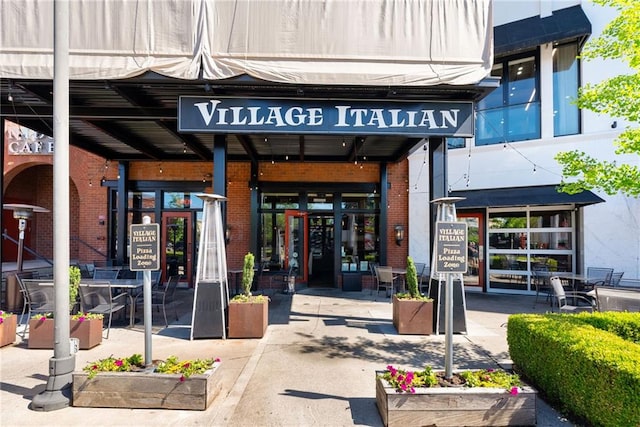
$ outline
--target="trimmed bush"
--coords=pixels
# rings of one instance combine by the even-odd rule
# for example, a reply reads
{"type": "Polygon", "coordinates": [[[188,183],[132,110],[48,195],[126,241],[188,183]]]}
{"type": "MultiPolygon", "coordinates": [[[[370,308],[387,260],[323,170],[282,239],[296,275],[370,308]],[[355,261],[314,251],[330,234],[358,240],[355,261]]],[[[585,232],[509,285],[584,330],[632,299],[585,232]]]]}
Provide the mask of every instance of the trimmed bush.
{"type": "Polygon", "coordinates": [[[604,330],[600,330],[589,324],[594,319],[584,320],[582,316],[553,314],[537,315],[511,315],[508,322],[507,339],[511,358],[517,370],[552,401],[560,405],[562,409],[586,420],[594,426],[640,426],[640,346],[604,330]]]}

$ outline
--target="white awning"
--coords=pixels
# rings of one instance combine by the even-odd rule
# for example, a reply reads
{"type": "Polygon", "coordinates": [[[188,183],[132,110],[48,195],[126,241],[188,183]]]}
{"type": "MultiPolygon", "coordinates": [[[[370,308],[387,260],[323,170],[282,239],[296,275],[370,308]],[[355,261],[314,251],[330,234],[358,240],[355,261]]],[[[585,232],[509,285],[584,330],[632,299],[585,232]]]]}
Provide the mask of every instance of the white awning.
{"type": "MultiPolygon", "coordinates": [[[[475,84],[489,75],[493,60],[493,31],[490,0],[204,0],[75,0],[70,3],[70,78],[87,80],[128,78],[150,71],[163,75],[183,79],[225,79],[245,74],[263,80],[282,83],[392,86],[463,85],[475,84]]],[[[53,79],[53,0],[2,0],[0,4],[0,77],[53,79]]]]}

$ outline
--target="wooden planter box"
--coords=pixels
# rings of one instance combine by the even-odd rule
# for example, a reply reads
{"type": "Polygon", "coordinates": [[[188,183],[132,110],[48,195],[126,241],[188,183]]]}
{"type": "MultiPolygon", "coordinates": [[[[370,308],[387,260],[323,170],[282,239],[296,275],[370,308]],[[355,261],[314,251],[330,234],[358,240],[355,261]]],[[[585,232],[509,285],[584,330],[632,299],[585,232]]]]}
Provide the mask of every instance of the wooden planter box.
{"type": "Polygon", "coordinates": [[[385,426],[420,426],[424,425],[435,426],[531,426],[536,425],[536,390],[524,385],[516,396],[501,388],[463,387],[449,387],[417,388],[415,394],[397,392],[384,380],[376,377],[376,403],[385,426]]]}
{"type": "Polygon", "coordinates": [[[214,367],[203,374],[193,375],[180,382],[181,374],[166,374],[142,371],[138,372],[105,372],[99,373],[93,378],[89,380],[87,372],[73,372],[73,407],[110,407],[140,409],[150,408],[192,410],[205,410],[221,390],[221,381],[220,364],[216,363],[214,367]]]}
{"type": "Polygon", "coordinates": [[[393,318],[393,323],[399,334],[425,335],[429,335],[434,332],[433,321],[433,301],[423,301],[403,299],[398,299],[394,294],[392,302],[393,318]]]}
{"type": "Polygon", "coordinates": [[[262,338],[266,331],[268,324],[268,299],[261,302],[251,302],[247,303],[231,302],[228,307],[229,317],[228,334],[229,338],[262,338]]]}
{"type": "Polygon", "coordinates": [[[0,348],[10,344],[14,343],[16,338],[17,320],[17,316],[14,314],[4,319],[0,326],[0,348]]]}
{"type": "MultiPolygon", "coordinates": [[[[79,348],[82,350],[91,349],[102,342],[102,331],[103,323],[102,319],[89,319],[82,321],[74,320],[70,320],[70,337],[79,339],[79,348]]],[[[37,318],[29,320],[29,329],[28,348],[33,349],[52,349],[54,346],[54,319],[46,319],[42,320],[37,318]]]]}

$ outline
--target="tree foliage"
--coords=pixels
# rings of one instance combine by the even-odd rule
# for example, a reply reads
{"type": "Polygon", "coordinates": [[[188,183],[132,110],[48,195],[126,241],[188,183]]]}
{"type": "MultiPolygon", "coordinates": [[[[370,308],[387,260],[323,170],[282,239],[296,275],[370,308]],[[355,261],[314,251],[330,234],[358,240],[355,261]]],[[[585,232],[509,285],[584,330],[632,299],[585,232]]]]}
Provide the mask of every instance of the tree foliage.
{"type": "MultiPolygon", "coordinates": [[[[580,89],[576,103],[580,108],[617,117],[622,117],[637,125],[640,121],[640,31],[640,2],[636,0],[592,0],[596,4],[612,7],[618,10],[618,16],[609,23],[600,36],[589,40],[582,51],[581,58],[587,60],[599,58],[625,61],[632,69],[634,74],[616,76],[596,84],[587,84],[580,89]]],[[[560,186],[561,190],[571,194],[592,189],[600,189],[611,195],[618,193],[636,197],[640,196],[640,170],[637,165],[613,161],[603,161],[592,157],[581,151],[575,150],[568,152],[561,152],[555,158],[563,166],[563,176],[573,178],[560,186]]],[[[632,154],[640,155],[640,129],[628,126],[614,142],[617,155],[632,154]]]]}

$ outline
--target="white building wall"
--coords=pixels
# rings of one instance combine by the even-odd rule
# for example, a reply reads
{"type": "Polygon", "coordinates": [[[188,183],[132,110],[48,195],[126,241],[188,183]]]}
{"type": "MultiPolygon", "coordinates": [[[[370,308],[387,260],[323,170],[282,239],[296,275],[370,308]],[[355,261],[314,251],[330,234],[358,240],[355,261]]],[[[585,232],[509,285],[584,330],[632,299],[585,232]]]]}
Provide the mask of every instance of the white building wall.
{"type": "MultiPolygon", "coordinates": [[[[562,180],[561,168],[553,158],[559,151],[580,150],[600,160],[615,160],[640,164],[638,155],[615,156],[612,142],[627,123],[621,119],[582,110],[582,134],[554,138],[549,105],[544,105],[542,111],[542,138],[537,140],[515,142],[504,145],[474,146],[449,151],[448,166],[448,179],[451,191],[556,184],[562,180]],[[614,121],[618,127],[612,128],[614,121]]],[[[617,271],[624,271],[624,278],[640,278],[640,199],[618,195],[610,196],[600,192],[594,191],[607,202],[584,207],[580,239],[583,246],[578,249],[582,264],[577,267],[583,271],[589,266],[613,267],[617,271]]],[[[410,158],[410,234],[409,247],[411,256],[421,260],[428,244],[422,237],[426,235],[420,227],[425,227],[428,234],[428,217],[424,214],[430,208],[428,194],[428,178],[423,171],[420,180],[416,181],[423,162],[422,153],[416,152],[410,158]],[[417,236],[412,232],[420,230],[417,236]]],[[[499,25],[537,15],[546,7],[547,0],[519,1],[495,0],[494,5],[494,25],[499,25]]],[[[624,63],[597,59],[581,63],[582,83],[596,83],[604,79],[629,72],[624,63]]],[[[592,25],[592,36],[598,36],[604,27],[615,15],[615,11],[599,7],[588,1],[553,1],[554,10],[581,4],[592,25]]],[[[552,105],[551,50],[550,46],[542,46],[541,51],[541,99],[543,103],[552,105]]]]}

